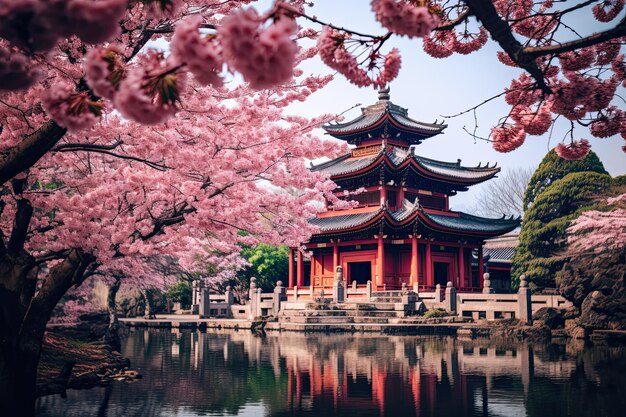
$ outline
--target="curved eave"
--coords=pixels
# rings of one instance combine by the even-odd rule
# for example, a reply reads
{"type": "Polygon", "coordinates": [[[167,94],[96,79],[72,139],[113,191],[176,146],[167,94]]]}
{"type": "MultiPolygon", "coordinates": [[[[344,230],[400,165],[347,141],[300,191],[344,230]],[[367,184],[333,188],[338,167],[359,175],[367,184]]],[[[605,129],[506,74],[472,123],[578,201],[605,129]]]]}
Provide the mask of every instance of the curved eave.
{"type": "MultiPolygon", "coordinates": [[[[347,123],[331,125],[329,124],[321,126],[326,132],[336,138],[344,140],[348,140],[352,139],[351,137],[382,126],[386,122],[390,123],[401,132],[409,134],[422,136],[414,139],[418,141],[440,134],[448,126],[444,124],[440,125],[428,125],[432,128],[421,128],[408,126],[396,119],[392,113],[385,112],[371,122],[363,126],[356,128],[350,128],[351,125],[358,125],[359,122],[368,117],[368,115],[362,115],[355,119],[347,123]]],[[[408,119],[417,124],[423,123],[408,119]]]]}
{"type": "Polygon", "coordinates": [[[434,217],[420,208],[415,207],[402,214],[402,218],[398,220],[394,217],[394,213],[382,208],[372,214],[367,220],[349,227],[326,229],[315,234],[315,236],[333,235],[338,234],[349,233],[367,228],[383,219],[390,225],[394,227],[401,227],[406,226],[414,221],[418,221],[425,227],[433,231],[438,232],[450,233],[478,237],[489,237],[498,236],[509,232],[519,226],[521,219],[487,219],[463,214],[464,217],[450,217],[453,218],[474,219],[474,221],[487,221],[498,222],[501,227],[495,230],[477,230],[457,227],[453,227],[443,224],[434,217]]]}
{"type": "MultiPolygon", "coordinates": [[[[500,168],[491,168],[485,171],[485,175],[477,178],[467,178],[445,175],[434,172],[426,166],[414,158],[410,157],[406,159],[396,166],[386,153],[380,153],[376,159],[372,160],[370,164],[362,168],[338,174],[331,175],[331,180],[339,180],[348,177],[360,176],[378,168],[380,162],[385,162],[389,168],[395,171],[399,171],[411,165],[416,171],[426,178],[450,184],[472,185],[480,183],[492,178],[500,171],[500,168]]],[[[318,170],[324,168],[314,167],[318,170]]]]}

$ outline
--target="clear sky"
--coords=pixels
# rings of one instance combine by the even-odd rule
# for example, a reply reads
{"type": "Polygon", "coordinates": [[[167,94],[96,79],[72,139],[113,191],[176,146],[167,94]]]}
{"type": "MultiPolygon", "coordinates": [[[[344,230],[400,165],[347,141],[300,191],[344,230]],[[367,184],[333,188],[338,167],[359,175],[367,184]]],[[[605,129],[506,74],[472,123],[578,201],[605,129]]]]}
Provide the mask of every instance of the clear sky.
{"type": "MultiPolygon", "coordinates": [[[[412,118],[425,122],[442,121],[444,115],[452,115],[467,109],[501,92],[520,71],[503,65],[496,58],[497,45],[491,41],[481,50],[467,56],[456,55],[443,59],[435,59],[423,53],[421,41],[395,37],[390,40],[388,48],[398,47],[402,55],[402,67],[399,77],[390,84],[392,102],[408,109],[412,118]]],[[[546,153],[560,141],[567,130],[567,126],[559,124],[555,126],[551,141],[546,134],[542,137],[528,136],[524,145],[512,153],[504,154],[494,151],[488,142],[474,140],[462,127],[473,130],[475,118],[471,113],[460,117],[444,118],[448,126],[444,134],[426,140],[417,146],[417,153],[426,157],[447,161],[455,161],[460,158],[463,165],[475,166],[480,162],[497,163],[505,170],[517,167],[536,167],[546,153]]],[[[304,103],[295,103],[288,111],[310,117],[324,113],[338,114],[358,103],[368,106],[377,100],[377,93],[372,89],[359,88],[349,83],[339,74],[329,86],[315,94],[304,103]]],[[[367,0],[317,0],[312,10],[317,18],[337,25],[372,34],[386,33],[375,20],[367,0]]],[[[619,136],[607,139],[592,138],[584,128],[577,128],[576,138],[588,138],[608,171],[614,176],[626,174],[626,154],[620,149],[626,142],[619,136]]],[[[499,99],[477,110],[478,136],[486,137],[499,118],[506,115],[510,109],[503,99],[499,99]]],[[[465,210],[474,206],[481,186],[477,185],[451,199],[452,209],[465,210]]],[[[574,17],[576,27],[584,34],[597,30],[597,26],[584,15],[574,17]]],[[[333,71],[316,59],[303,68],[306,72],[327,74],[333,71]]],[[[345,115],[347,120],[360,115],[360,109],[354,109],[345,115]]],[[[614,103],[624,109],[624,101],[614,103]]],[[[263,2],[258,7],[260,11],[265,11],[263,2]]]]}

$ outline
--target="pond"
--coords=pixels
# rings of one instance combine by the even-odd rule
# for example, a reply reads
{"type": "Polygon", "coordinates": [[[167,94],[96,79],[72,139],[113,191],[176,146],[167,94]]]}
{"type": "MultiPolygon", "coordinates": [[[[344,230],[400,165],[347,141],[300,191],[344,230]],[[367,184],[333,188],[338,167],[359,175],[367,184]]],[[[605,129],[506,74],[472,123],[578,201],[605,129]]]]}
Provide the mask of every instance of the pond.
{"type": "Polygon", "coordinates": [[[88,390],[69,390],[65,399],[58,396],[43,397],[37,403],[38,416],[84,417],[89,416],[125,417],[154,416],[381,416],[623,416],[626,409],[626,347],[586,346],[580,341],[545,344],[468,340],[446,337],[280,333],[269,333],[263,338],[244,331],[183,332],[153,329],[133,331],[124,341],[123,354],[131,359],[133,369],[139,370],[144,377],[133,383],[118,382],[88,390]]]}

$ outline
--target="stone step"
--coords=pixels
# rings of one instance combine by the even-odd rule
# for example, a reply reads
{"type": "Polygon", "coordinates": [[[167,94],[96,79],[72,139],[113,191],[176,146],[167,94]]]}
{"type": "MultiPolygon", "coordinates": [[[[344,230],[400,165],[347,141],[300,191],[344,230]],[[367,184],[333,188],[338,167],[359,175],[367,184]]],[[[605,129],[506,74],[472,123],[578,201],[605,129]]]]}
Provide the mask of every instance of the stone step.
{"type": "Polygon", "coordinates": [[[344,317],[322,316],[306,316],[304,317],[290,317],[289,320],[290,323],[315,324],[340,324],[353,323],[354,319],[351,317],[344,317]]]}
{"type": "Polygon", "coordinates": [[[384,324],[388,324],[389,322],[389,318],[383,317],[354,317],[354,324],[365,323],[384,324]]]}
{"type": "Polygon", "coordinates": [[[393,317],[398,317],[397,312],[395,311],[389,311],[385,310],[381,311],[377,310],[367,310],[363,311],[359,310],[349,311],[348,315],[354,317],[388,317],[386,318],[393,317]]]}
{"type": "Polygon", "coordinates": [[[395,310],[395,303],[379,303],[368,302],[364,303],[355,303],[355,310],[364,311],[382,311],[384,310],[391,311],[395,310]]]}
{"type": "Polygon", "coordinates": [[[402,301],[402,297],[376,297],[371,301],[374,303],[401,303],[402,301]]]}

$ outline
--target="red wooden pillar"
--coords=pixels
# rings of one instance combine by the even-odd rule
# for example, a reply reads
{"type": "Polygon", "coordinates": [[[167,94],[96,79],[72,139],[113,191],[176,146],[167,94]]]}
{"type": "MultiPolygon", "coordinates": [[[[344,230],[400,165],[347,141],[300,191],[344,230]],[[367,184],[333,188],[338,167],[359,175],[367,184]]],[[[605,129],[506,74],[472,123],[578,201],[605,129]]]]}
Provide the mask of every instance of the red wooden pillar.
{"type": "MultiPolygon", "coordinates": [[[[335,272],[338,265],[339,267],[339,255],[338,246],[337,242],[334,242],[333,245],[333,275],[335,272]]],[[[345,275],[345,270],[344,273],[345,275]]]]}
{"type": "Polygon", "coordinates": [[[301,289],[304,285],[304,268],[302,251],[298,249],[297,264],[297,283],[296,285],[301,289]]]}
{"type": "MultiPolygon", "coordinates": [[[[310,280],[311,284],[314,284],[315,282],[314,278],[315,274],[315,257],[313,253],[312,252],[310,259],[310,280]]],[[[323,280],[323,278],[320,283],[320,285],[324,286],[323,280]]]]}
{"type": "Polygon", "coordinates": [[[289,269],[288,267],[289,274],[289,283],[288,287],[293,289],[294,285],[294,268],[293,261],[294,263],[293,254],[293,248],[289,248],[289,269]]]}
{"type": "Polygon", "coordinates": [[[432,272],[432,265],[431,248],[431,244],[429,240],[426,245],[426,257],[425,261],[426,273],[426,285],[430,286],[434,286],[434,282],[432,272]]]}
{"type": "Polygon", "coordinates": [[[411,279],[410,284],[419,283],[419,279],[418,272],[419,271],[418,264],[418,245],[416,236],[412,236],[411,241],[411,279]]]}
{"type": "Polygon", "coordinates": [[[483,288],[483,276],[484,272],[483,257],[483,250],[482,245],[478,247],[478,264],[479,284],[479,288],[483,288]]]}
{"type": "Polygon", "coordinates": [[[382,287],[384,282],[384,247],[383,236],[379,234],[378,238],[378,242],[377,265],[377,280],[375,285],[382,287]]]}
{"type": "Polygon", "coordinates": [[[465,287],[465,249],[463,245],[459,246],[459,281],[457,284],[457,288],[460,287],[465,287]]]}

